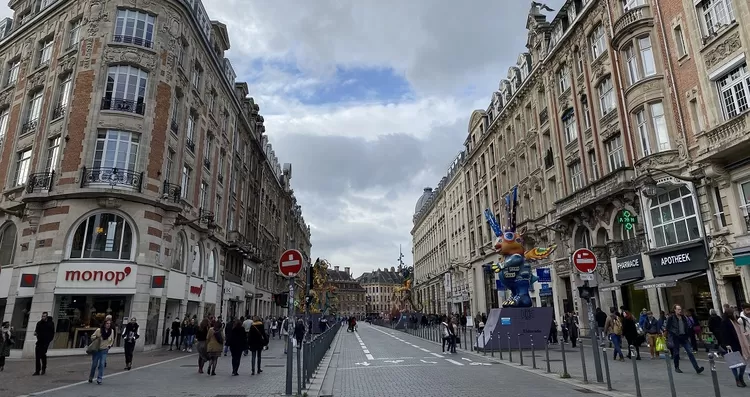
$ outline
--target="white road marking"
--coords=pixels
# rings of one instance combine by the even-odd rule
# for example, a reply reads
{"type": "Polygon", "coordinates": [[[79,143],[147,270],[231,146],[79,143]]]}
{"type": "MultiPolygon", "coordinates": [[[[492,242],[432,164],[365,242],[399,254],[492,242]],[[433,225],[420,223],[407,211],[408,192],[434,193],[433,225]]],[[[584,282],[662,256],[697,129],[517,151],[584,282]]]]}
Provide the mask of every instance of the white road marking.
{"type": "Polygon", "coordinates": [[[365,354],[369,354],[370,353],[369,350],[365,349],[363,349],[363,351],[365,354]]]}
{"type": "Polygon", "coordinates": [[[467,361],[472,362],[472,360],[467,358],[463,358],[461,359],[467,361]]]}
{"type": "Polygon", "coordinates": [[[450,359],[446,359],[446,361],[459,366],[463,366],[465,365],[457,361],[450,359]]]}
{"type": "Polygon", "coordinates": [[[374,360],[374,358],[364,343],[359,334],[355,334],[356,338],[357,338],[361,348],[362,348],[363,352],[368,360],[374,360]]]}
{"type": "Polygon", "coordinates": [[[439,358],[443,358],[443,356],[439,354],[435,353],[431,353],[432,355],[439,358]]]}
{"type": "Polygon", "coordinates": [[[422,359],[421,361],[420,359],[421,362],[426,363],[433,364],[437,364],[437,362],[431,361],[427,361],[422,359]]]}
{"type": "Polygon", "coordinates": [[[429,352],[427,353],[431,352],[429,350],[424,348],[420,348],[420,350],[422,350],[424,352],[429,352]]]}
{"type": "Polygon", "coordinates": [[[356,365],[368,366],[371,364],[368,362],[359,362],[357,363],[354,364],[356,365]]]}
{"type": "Polygon", "coordinates": [[[366,358],[369,360],[375,360],[373,356],[371,355],[373,354],[366,354],[366,358]]]}
{"type": "Polygon", "coordinates": [[[388,360],[384,361],[384,362],[396,364],[403,362],[405,360],[388,360]]]}
{"type": "Polygon", "coordinates": [[[471,362],[470,365],[475,366],[491,366],[491,364],[489,363],[485,363],[471,362]]]}

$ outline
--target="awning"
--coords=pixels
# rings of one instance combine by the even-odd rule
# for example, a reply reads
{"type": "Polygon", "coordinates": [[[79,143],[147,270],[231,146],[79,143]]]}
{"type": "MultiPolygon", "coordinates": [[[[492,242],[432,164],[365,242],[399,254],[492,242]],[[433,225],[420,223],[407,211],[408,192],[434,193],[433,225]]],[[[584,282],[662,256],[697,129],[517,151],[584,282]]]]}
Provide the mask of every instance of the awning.
{"type": "Polygon", "coordinates": [[[638,290],[642,290],[673,287],[676,286],[679,281],[690,279],[704,275],[706,271],[702,271],[698,272],[694,272],[664,276],[662,276],[636,283],[634,287],[638,290]]]}
{"type": "Polygon", "coordinates": [[[601,292],[615,291],[620,289],[622,287],[637,282],[643,278],[638,277],[640,278],[636,278],[618,281],[612,283],[599,285],[598,290],[601,292]]]}
{"type": "Polygon", "coordinates": [[[745,266],[750,265],[750,247],[742,247],[731,250],[734,257],[734,261],[736,266],[745,266]]]}

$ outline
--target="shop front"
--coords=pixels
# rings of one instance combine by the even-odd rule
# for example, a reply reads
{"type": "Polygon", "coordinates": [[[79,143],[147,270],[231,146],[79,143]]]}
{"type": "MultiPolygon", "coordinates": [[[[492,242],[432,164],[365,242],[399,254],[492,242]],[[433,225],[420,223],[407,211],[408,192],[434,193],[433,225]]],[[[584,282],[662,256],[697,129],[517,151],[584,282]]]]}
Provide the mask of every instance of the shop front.
{"type": "Polygon", "coordinates": [[[238,319],[244,316],[244,309],[243,305],[245,302],[245,291],[242,285],[231,282],[225,282],[223,297],[223,299],[226,303],[226,318],[230,320],[233,319],[238,319]]]}
{"type": "MultiPolygon", "coordinates": [[[[611,294],[611,301],[614,307],[624,306],[634,312],[639,312],[643,308],[649,308],[648,293],[644,290],[635,288],[634,284],[644,278],[644,273],[643,260],[641,254],[628,256],[615,259],[616,272],[615,277],[615,282],[599,286],[599,292],[602,294],[611,294]]],[[[608,308],[602,308],[606,313],[608,308]]]]}
{"type": "Polygon", "coordinates": [[[658,309],[667,312],[675,305],[679,305],[685,310],[694,309],[697,317],[703,322],[709,318],[709,310],[713,308],[711,289],[707,273],[708,265],[708,259],[705,245],[703,239],[699,242],[673,247],[667,250],[652,251],[649,256],[653,278],[637,282],[634,286],[636,290],[656,290],[658,295],[658,309]]]}
{"type": "Polygon", "coordinates": [[[201,279],[194,277],[190,277],[187,301],[186,316],[189,318],[193,318],[200,319],[203,311],[201,309],[201,304],[204,300],[204,296],[207,292],[205,282],[201,279]]]}

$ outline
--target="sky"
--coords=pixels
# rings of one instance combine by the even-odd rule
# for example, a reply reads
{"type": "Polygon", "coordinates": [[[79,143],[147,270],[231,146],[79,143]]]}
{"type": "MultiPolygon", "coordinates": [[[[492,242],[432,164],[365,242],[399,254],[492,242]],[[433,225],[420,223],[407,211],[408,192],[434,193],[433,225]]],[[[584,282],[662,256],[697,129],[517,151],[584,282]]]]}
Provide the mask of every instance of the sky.
{"type": "MultiPolygon", "coordinates": [[[[531,1],[519,0],[315,0],[203,0],[210,18],[227,24],[231,45],[228,55],[238,75],[237,81],[246,81],[265,118],[266,133],[281,163],[293,163],[292,185],[312,234],[312,257],[325,258],[334,265],[351,268],[355,276],[368,271],[398,265],[399,247],[404,251],[404,263],[412,266],[411,233],[415,204],[425,187],[434,187],[444,175],[466,139],[470,114],[476,109],[486,109],[494,91],[525,48],[527,36],[525,24],[531,1]]],[[[546,0],[547,4],[557,10],[564,0],[546,0]]],[[[7,7],[0,4],[0,18],[11,14],[7,7]]]]}

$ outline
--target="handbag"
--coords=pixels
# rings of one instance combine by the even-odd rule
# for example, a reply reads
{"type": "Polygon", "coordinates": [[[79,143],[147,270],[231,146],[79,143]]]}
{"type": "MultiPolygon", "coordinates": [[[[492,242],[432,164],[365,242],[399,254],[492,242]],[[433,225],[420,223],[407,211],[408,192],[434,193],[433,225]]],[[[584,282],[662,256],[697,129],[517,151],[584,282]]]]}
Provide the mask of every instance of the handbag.
{"type": "Polygon", "coordinates": [[[660,336],[656,338],[655,348],[656,352],[660,352],[667,351],[667,346],[666,339],[662,336],[660,336]]]}
{"type": "Polygon", "coordinates": [[[86,348],[86,352],[88,355],[92,355],[100,350],[101,346],[101,337],[96,337],[86,348]]]}
{"type": "Polygon", "coordinates": [[[731,347],[727,346],[727,352],[724,356],[724,360],[730,369],[734,369],[744,367],[747,365],[740,351],[732,351],[731,347]]]}

